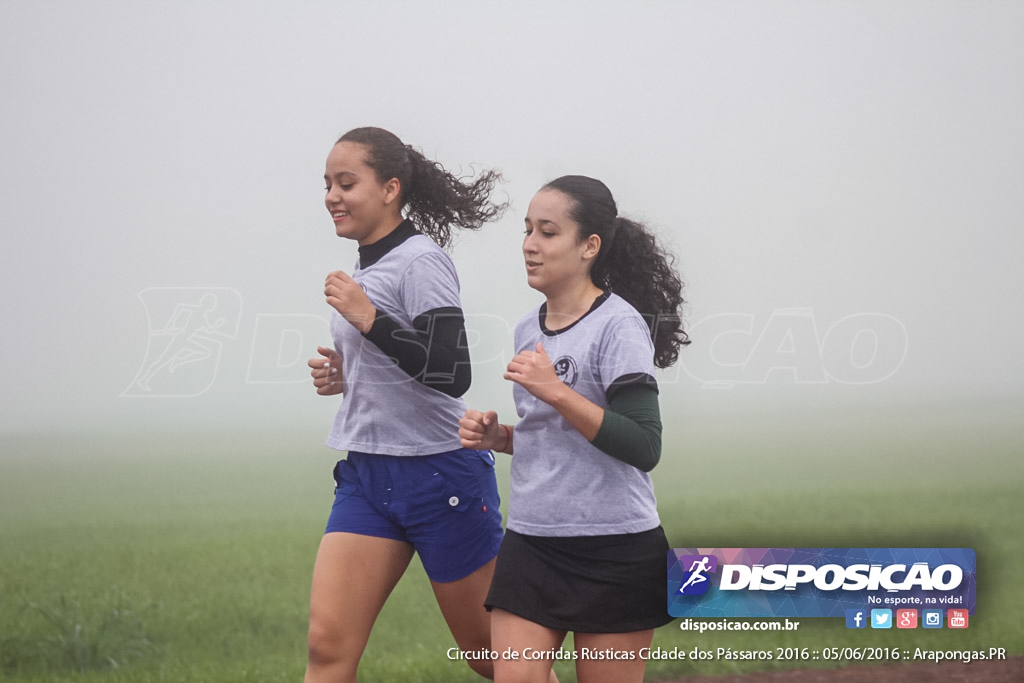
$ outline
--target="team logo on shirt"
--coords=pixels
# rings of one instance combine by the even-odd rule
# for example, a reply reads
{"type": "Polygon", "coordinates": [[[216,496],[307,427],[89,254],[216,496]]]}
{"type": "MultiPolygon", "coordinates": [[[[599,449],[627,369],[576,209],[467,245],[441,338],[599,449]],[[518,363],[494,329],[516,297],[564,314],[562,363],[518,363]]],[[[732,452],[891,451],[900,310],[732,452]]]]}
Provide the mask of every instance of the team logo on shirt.
{"type": "Polygon", "coordinates": [[[578,370],[576,362],[571,356],[564,356],[554,361],[553,365],[557,377],[570,388],[574,386],[578,378],[578,370]]]}

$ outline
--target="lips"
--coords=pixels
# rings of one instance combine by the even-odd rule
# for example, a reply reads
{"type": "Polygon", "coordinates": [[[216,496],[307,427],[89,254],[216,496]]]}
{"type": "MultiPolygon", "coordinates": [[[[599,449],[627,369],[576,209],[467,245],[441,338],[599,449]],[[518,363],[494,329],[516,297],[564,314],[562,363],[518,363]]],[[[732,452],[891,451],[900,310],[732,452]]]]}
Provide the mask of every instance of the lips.
{"type": "Polygon", "coordinates": [[[336,223],[342,221],[350,215],[348,212],[341,211],[332,212],[332,218],[336,223]]]}

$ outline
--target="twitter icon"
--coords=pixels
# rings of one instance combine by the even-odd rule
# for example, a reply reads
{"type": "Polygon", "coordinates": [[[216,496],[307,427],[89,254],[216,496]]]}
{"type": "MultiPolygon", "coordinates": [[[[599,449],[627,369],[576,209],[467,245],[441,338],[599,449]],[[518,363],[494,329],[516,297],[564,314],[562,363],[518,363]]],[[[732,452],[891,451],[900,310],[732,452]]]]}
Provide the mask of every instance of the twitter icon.
{"type": "Polygon", "coordinates": [[[871,609],[871,627],[877,629],[892,629],[892,611],[889,609],[871,609]]]}

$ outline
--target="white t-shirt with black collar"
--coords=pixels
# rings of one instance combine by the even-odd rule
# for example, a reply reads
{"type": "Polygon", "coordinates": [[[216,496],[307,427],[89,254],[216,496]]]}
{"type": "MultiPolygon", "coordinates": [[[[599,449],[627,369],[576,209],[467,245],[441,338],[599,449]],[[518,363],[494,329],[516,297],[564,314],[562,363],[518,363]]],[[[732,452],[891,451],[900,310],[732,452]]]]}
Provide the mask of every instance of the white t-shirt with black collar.
{"type": "MultiPolygon", "coordinates": [[[[330,325],[335,348],[342,358],[345,393],[327,442],[333,449],[401,456],[429,455],[459,449],[458,422],[467,410],[464,401],[431,388],[403,370],[384,352],[334,310],[330,325]]],[[[386,316],[406,330],[411,330],[416,317],[433,310],[461,310],[459,280],[452,260],[433,240],[417,231],[409,221],[405,221],[399,228],[376,244],[360,248],[360,258],[351,277],[362,286],[380,316],[386,316]]]]}
{"type": "MultiPolygon", "coordinates": [[[[650,475],[599,450],[550,406],[515,383],[513,393],[520,421],[516,424],[512,465],[508,528],[519,533],[538,536],[588,536],[631,533],[651,530],[660,524],[650,475]]],[[[563,383],[604,409],[609,405],[607,396],[616,381],[654,381],[654,350],[648,325],[631,305],[614,293],[601,296],[587,314],[565,329],[554,331],[543,328],[543,305],[532,311],[515,328],[515,351],[534,350],[540,340],[563,383]]]]}

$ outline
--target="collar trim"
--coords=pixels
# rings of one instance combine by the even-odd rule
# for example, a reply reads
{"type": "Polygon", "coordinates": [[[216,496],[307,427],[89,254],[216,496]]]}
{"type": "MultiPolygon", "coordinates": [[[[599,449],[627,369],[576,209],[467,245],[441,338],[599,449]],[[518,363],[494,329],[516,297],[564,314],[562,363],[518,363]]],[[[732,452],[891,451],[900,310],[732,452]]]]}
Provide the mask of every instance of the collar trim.
{"type": "Polygon", "coordinates": [[[405,219],[392,231],[376,242],[371,244],[358,247],[359,259],[359,268],[364,269],[373,265],[392,250],[411,237],[420,234],[411,220],[405,219]]]}
{"type": "Polygon", "coordinates": [[[543,334],[547,336],[556,336],[566,332],[574,327],[578,324],[607,300],[610,296],[610,291],[603,291],[594,301],[588,311],[567,326],[558,330],[549,330],[546,326],[545,322],[546,318],[546,301],[541,305],[538,314],[538,323],[543,334]]]}

